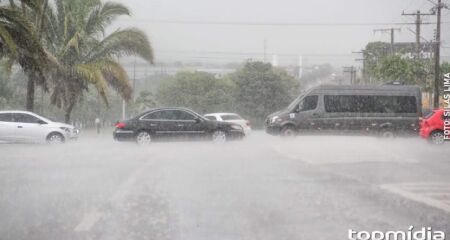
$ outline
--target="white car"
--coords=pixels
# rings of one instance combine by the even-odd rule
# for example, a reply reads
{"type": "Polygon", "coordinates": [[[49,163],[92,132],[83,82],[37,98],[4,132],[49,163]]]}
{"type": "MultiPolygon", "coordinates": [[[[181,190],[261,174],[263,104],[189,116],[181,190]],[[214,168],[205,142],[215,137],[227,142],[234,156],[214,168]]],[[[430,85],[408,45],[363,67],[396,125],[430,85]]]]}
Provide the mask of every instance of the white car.
{"type": "Polygon", "coordinates": [[[5,142],[38,142],[59,143],[63,143],[67,140],[77,139],[79,132],[74,126],[62,123],[55,122],[31,112],[23,111],[0,111],[0,141],[5,142]]]}
{"type": "Polygon", "coordinates": [[[238,114],[232,113],[208,113],[210,114],[206,114],[203,116],[210,120],[228,122],[239,124],[243,129],[246,136],[248,136],[251,132],[251,126],[249,121],[244,119],[240,116],[238,114]]]}

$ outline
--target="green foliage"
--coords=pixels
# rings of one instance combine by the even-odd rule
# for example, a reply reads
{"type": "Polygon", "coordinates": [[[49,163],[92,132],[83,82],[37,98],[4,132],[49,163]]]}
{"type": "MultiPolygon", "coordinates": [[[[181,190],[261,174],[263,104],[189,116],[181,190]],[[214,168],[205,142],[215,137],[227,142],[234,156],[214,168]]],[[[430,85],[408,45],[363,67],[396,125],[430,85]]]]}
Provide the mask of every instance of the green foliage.
{"type": "Polygon", "coordinates": [[[450,73],[450,62],[445,62],[441,64],[441,73],[444,74],[450,73]]]}
{"type": "Polygon", "coordinates": [[[156,107],[156,101],[154,96],[152,92],[148,91],[141,91],[135,101],[133,107],[134,112],[136,113],[140,113],[148,110],[152,108],[156,107]]]}
{"type": "Polygon", "coordinates": [[[364,51],[363,50],[364,68],[366,76],[363,77],[366,77],[371,76],[375,76],[377,73],[377,66],[380,60],[388,56],[390,52],[390,45],[389,43],[381,42],[371,42],[366,45],[366,47],[364,51]]]}
{"type": "Polygon", "coordinates": [[[403,58],[397,55],[389,56],[383,58],[374,69],[374,75],[382,81],[384,82],[397,81],[403,82],[409,84],[425,85],[425,81],[427,74],[427,66],[422,61],[418,61],[413,59],[403,58]]]}
{"type": "Polygon", "coordinates": [[[48,72],[53,65],[51,57],[45,49],[40,37],[40,18],[37,16],[42,16],[43,10],[42,6],[46,3],[42,0],[22,1],[20,7],[15,4],[4,5],[0,6],[0,57],[6,59],[6,66],[10,69],[14,63],[18,63],[26,74],[33,87],[28,89],[27,96],[27,108],[33,111],[34,85],[35,83],[39,84],[45,88],[48,78],[48,72]]]}
{"type": "Polygon", "coordinates": [[[10,99],[13,94],[13,93],[9,85],[6,77],[2,70],[0,73],[0,110],[2,107],[2,109],[6,108],[8,104],[8,100],[10,99]]]}
{"type": "Polygon", "coordinates": [[[232,106],[233,100],[232,96],[233,86],[232,82],[224,78],[216,78],[213,74],[202,72],[179,72],[174,76],[163,81],[157,91],[157,99],[159,103],[165,106],[181,106],[191,108],[201,113],[206,113],[220,111],[227,111],[232,110],[232,106]]]}
{"type": "Polygon", "coordinates": [[[271,64],[260,62],[249,62],[236,72],[230,75],[231,80],[233,81],[236,87],[234,92],[234,96],[238,112],[249,118],[257,125],[260,125],[266,116],[271,113],[279,110],[287,106],[299,92],[299,85],[294,78],[290,76],[284,71],[272,67],[271,64]]]}
{"type": "Polygon", "coordinates": [[[108,106],[108,87],[113,88],[125,101],[131,98],[132,91],[128,77],[122,66],[118,63],[117,58],[123,56],[136,55],[151,63],[153,62],[153,51],[146,36],[142,31],[132,28],[117,30],[108,35],[105,33],[105,29],[112,24],[114,20],[123,15],[130,15],[130,11],[121,4],[96,0],[55,0],[55,5],[49,8],[47,16],[48,22],[45,33],[48,50],[52,53],[59,64],[57,70],[52,72],[52,86],[51,103],[64,109],[66,113],[66,121],[69,121],[71,112],[76,104],[81,101],[85,92],[91,87],[95,88],[101,98],[108,106]]]}

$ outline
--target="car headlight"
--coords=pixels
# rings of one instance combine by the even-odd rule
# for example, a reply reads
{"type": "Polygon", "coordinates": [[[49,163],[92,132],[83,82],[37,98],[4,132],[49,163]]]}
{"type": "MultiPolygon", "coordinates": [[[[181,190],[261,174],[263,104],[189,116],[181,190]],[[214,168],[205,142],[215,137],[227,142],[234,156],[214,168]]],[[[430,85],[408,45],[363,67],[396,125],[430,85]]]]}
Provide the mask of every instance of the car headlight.
{"type": "Polygon", "coordinates": [[[279,122],[283,120],[280,118],[278,117],[280,116],[274,116],[273,118],[272,116],[271,123],[279,122]]]}
{"type": "Polygon", "coordinates": [[[235,130],[240,130],[241,131],[244,129],[239,125],[231,125],[231,128],[235,130]]]}
{"type": "Polygon", "coordinates": [[[60,127],[60,129],[66,131],[64,132],[70,133],[70,129],[66,127],[60,127]]]}

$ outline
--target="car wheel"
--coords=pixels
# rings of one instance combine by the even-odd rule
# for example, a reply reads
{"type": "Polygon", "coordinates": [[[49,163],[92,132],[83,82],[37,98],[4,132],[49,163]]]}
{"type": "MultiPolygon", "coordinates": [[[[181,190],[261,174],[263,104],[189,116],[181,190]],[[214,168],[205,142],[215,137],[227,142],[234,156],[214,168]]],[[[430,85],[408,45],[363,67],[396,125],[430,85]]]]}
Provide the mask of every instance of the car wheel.
{"type": "Polygon", "coordinates": [[[391,139],[395,138],[395,134],[391,131],[384,131],[381,133],[381,137],[387,139],[391,139]]]}
{"type": "Polygon", "coordinates": [[[61,144],[65,142],[65,139],[63,135],[59,133],[50,133],[47,138],[47,143],[52,144],[61,144]]]}
{"type": "Polygon", "coordinates": [[[295,137],[297,135],[297,131],[296,130],[293,126],[286,126],[281,129],[281,136],[284,137],[295,137]]]}
{"type": "Polygon", "coordinates": [[[152,141],[151,135],[146,131],[140,131],[136,136],[136,142],[140,145],[147,145],[151,143],[152,141]]]}
{"type": "Polygon", "coordinates": [[[215,143],[222,143],[226,142],[227,138],[226,140],[226,133],[224,131],[218,130],[214,132],[213,131],[212,137],[212,141],[215,143]]]}
{"type": "Polygon", "coordinates": [[[430,138],[430,142],[436,145],[440,145],[444,144],[445,140],[444,137],[445,139],[444,133],[441,131],[435,131],[431,133],[430,138]]]}

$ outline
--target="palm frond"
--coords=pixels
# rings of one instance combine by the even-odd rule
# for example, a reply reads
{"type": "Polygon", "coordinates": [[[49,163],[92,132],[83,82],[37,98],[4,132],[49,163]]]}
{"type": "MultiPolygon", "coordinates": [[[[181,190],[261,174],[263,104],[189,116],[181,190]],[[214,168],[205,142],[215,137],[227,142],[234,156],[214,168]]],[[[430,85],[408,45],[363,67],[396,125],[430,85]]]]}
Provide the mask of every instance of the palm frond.
{"type": "Polygon", "coordinates": [[[14,40],[7,29],[2,25],[0,25],[0,38],[2,41],[2,47],[5,46],[7,47],[7,51],[11,54],[13,58],[17,55],[17,46],[14,40]]]}
{"type": "Polygon", "coordinates": [[[74,69],[77,74],[84,79],[95,86],[99,94],[102,98],[106,105],[109,105],[108,100],[106,95],[107,89],[107,84],[106,80],[103,75],[101,68],[97,65],[93,64],[80,64],[76,66],[75,65],[74,69]]]}
{"type": "Polygon", "coordinates": [[[100,32],[104,34],[106,27],[110,25],[113,20],[120,16],[126,15],[130,16],[130,10],[122,4],[118,3],[111,2],[107,2],[93,9],[90,13],[87,21],[85,30],[87,34],[95,34],[100,32]]]}
{"type": "Polygon", "coordinates": [[[125,70],[120,64],[115,61],[111,60],[105,60],[101,62],[103,66],[102,70],[104,77],[109,85],[118,93],[120,94],[123,99],[127,100],[131,99],[131,97],[133,90],[130,83],[127,72],[125,70]]]}
{"type": "Polygon", "coordinates": [[[91,52],[88,56],[89,61],[94,61],[101,58],[110,58],[116,56],[131,55],[135,55],[139,56],[148,62],[153,64],[153,50],[147,37],[146,34],[139,30],[134,28],[128,28],[130,29],[119,30],[114,32],[101,41],[91,52]]]}

